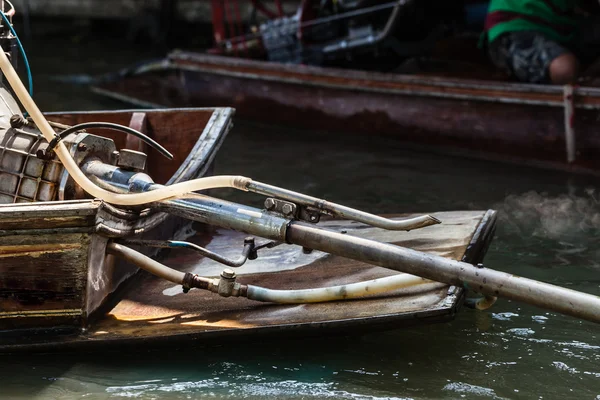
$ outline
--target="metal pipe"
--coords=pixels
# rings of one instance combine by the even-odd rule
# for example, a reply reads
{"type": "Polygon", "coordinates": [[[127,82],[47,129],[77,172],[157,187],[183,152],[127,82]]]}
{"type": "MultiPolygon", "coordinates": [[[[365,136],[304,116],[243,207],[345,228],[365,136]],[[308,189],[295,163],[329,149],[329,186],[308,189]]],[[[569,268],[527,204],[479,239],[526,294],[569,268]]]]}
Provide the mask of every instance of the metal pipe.
{"type": "Polygon", "coordinates": [[[247,233],[283,243],[286,237],[285,233],[290,220],[273,215],[254,208],[202,195],[194,195],[192,199],[179,199],[169,200],[153,204],[158,209],[183,218],[204,223],[247,233]]]}
{"type": "Polygon", "coordinates": [[[574,92],[573,84],[568,84],[564,86],[564,112],[565,134],[566,150],[568,163],[574,162],[576,158],[576,153],[575,132],[574,125],[575,121],[574,92]]]}
{"type": "Polygon", "coordinates": [[[246,183],[245,189],[251,192],[274,197],[317,209],[331,216],[348,219],[367,224],[376,227],[388,230],[405,230],[407,231],[441,223],[441,221],[430,215],[426,215],[400,220],[393,220],[320,199],[285,189],[252,180],[246,183]]]}
{"type": "Polygon", "coordinates": [[[242,253],[238,259],[232,260],[211,251],[207,249],[190,242],[173,240],[121,240],[120,243],[125,245],[144,246],[158,248],[185,248],[193,250],[208,258],[228,266],[236,268],[244,265],[255,246],[255,239],[251,237],[245,239],[242,253]]]}
{"type": "Polygon", "coordinates": [[[298,223],[291,223],[287,231],[287,241],[291,243],[407,273],[433,280],[467,288],[491,296],[504,297],[593,322],[600,323],[600,297],[517,276],[512,274],[485,268],[479,268],[469,264],[389,244],[342,234],[298,223]]]}

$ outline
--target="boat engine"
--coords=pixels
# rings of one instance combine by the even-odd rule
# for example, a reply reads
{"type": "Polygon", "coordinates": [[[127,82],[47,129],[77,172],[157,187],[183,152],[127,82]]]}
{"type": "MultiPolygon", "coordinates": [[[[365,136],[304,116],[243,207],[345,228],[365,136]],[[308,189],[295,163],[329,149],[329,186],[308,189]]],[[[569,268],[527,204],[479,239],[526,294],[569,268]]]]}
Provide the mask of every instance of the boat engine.
{"type": "MultiPolygon", "coordinates": [[[[79,167],[85,169],[84,165],[100,165],[113,166],[115,171],[141,172],[146,169],[146,154],[128,149],[118,151],[113,140],[102,136],[86,133],[85,128],[107,128],[140,137],[167,157],[171,157],[170,153],[146,136],[128,127],[116,124],[99,122],[69,126],[57,123],[51,123],[56,132],[55,140],[49,143],[33,123],[21,114],[15,100],[3,86],[0,90],[0,153],[0,203],[16,203],[79,199],[88,197],[83,189],[71,178],[53,149],[59,141],[64,144],[79,167]]],[[[148,176],[144,176],[147,182],[151,181],[148,176]]]]}

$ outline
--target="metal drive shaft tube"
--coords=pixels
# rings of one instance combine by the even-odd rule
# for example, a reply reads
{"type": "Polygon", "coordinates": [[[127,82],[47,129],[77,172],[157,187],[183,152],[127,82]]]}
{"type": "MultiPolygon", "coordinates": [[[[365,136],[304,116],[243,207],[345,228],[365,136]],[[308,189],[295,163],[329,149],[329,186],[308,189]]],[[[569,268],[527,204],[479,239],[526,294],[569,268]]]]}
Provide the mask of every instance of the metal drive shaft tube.
{"type": "Polygon", "coordinates": [[[311,207],[323,211],[332,216],[348,219],[367,224],[376,227],[388,230],[411,230],[441,223],[438,219],[430,215],[426,215],[400,220],[394,220],[386,218],[320,199],[309,196],[296,192],[252,180],[248,180],[245,185],[245,189],[251,192],[274,197],[292,202],[298,204],[311,207]]]}
{"type": "Polygon", "coordinates": [[[245,206],[223,200],[201,195],[194,195],[192,199],[179,199],[169,200],[154,204],[158,208],[171,214],[184,218],[228,229],[244,232],[264,238],[281,242],[285,241],[287,227],[290,221],[286,219],[263,212],[255,208],[245,206]]]}
{"type": "Polygon", "coordinates": [[[291,223],[287,230],[287,242],[380,266],[437,281],[471,289],[486,295],[502,297],[519,301],[553,311],[594,322],[600,323],[600,297],[517,276],[503,272],[484,268],[479,268],[469,264],[389,244],[342,234],[317,228],[299,223],[291,223]]]}

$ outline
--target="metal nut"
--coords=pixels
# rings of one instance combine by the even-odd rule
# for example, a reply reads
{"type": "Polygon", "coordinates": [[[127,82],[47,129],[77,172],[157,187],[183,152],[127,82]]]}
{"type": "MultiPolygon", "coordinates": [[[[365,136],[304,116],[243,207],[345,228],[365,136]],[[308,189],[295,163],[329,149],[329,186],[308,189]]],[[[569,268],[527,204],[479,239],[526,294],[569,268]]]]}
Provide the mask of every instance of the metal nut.
{"type": "Polygon", "coordinates": [[[293,213],[293,208],[291,204],[284,204],[281,209],[283,214],[285,215],[289,215],[293,213]]]}
{"type": "Polygon", "coordinates": [[[221,274],[221,277],[227,279],[232,279],[236,277],[236,275],[234,271],[230,269],[224,269],[221,274]]]}
{"type": "Polygon", "coordinates": [[[271,210],[275,207],[275,203],[274,199],[271,198],[267,198],[265,201],[264,205],[267,210],[271,210]]]}
{"type": "Polygon", "coordinates": [[[10,117],[10,124],[12,128],[20,128],[28,124],[28,122],[23,116],[16,114],[15,114],[10,117]]]}

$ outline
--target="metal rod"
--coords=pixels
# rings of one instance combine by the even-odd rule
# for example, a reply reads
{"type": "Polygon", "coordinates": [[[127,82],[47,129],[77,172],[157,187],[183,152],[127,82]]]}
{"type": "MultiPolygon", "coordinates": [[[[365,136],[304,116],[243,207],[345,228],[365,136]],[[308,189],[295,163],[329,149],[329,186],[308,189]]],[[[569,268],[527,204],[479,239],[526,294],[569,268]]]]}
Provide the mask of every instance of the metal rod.
{"type": "Polygon", "coordinates": [[[158,248],[184,248],[193,250],[201,254],[206,257],[225,265],[236,268],[245,264],[250,254],[255,248],[255,239],[251,237],[244,240],[244,246],[242,250],[242,254],[237,259],[233,260],[227,258],[195,244],[190,242],[173,240],[121,240],[120,243],[125,245],[144,246],[158,248]]]}
{"type": "Polygon", "coordinates": [[[576,158],[575,129],[574,128],[575,117],[574,96],[574,89],[572,85],[569,84],[564,86],[564,114],[565,132],[566,150],[568,163],[574,162],[576,158]]]}
{"type": "Polygon", "coordinates": [[[254,208],[202,195],[194,195],[192,199],[185,199],[169,200],[153,204],[161,210],[187,219],[238,231],[245,232],[268,239],[284,243],[286,237],[285,233],[290,220],[273,215],[254,208]]]}
{"type": "Polygon", "coordinates": [[[393,220],[320,199],[285,189],[252,180],[247,183],[245,187],[248,191],[278,198],[302,205],[314,208],[329,215],[361,222],[372,226],[388,230],[403,230],[407,231],[441,223],[441,221],[430,215],[426,215],[400,220],[393,220]]]}
{"type": "Polygon", "coordinates": [[[594,322],[600,323],[600,297],[517,276],[512,274],[485,268],[479,268],[469,264],[389,244],[342,234],[297,223],[291,223],[287,231],[287,239],[289,243],[300,245],[337,255],[442,282],[471,289],[486,295],[502,297],[519,301],[553,311],[594,322]]]}

